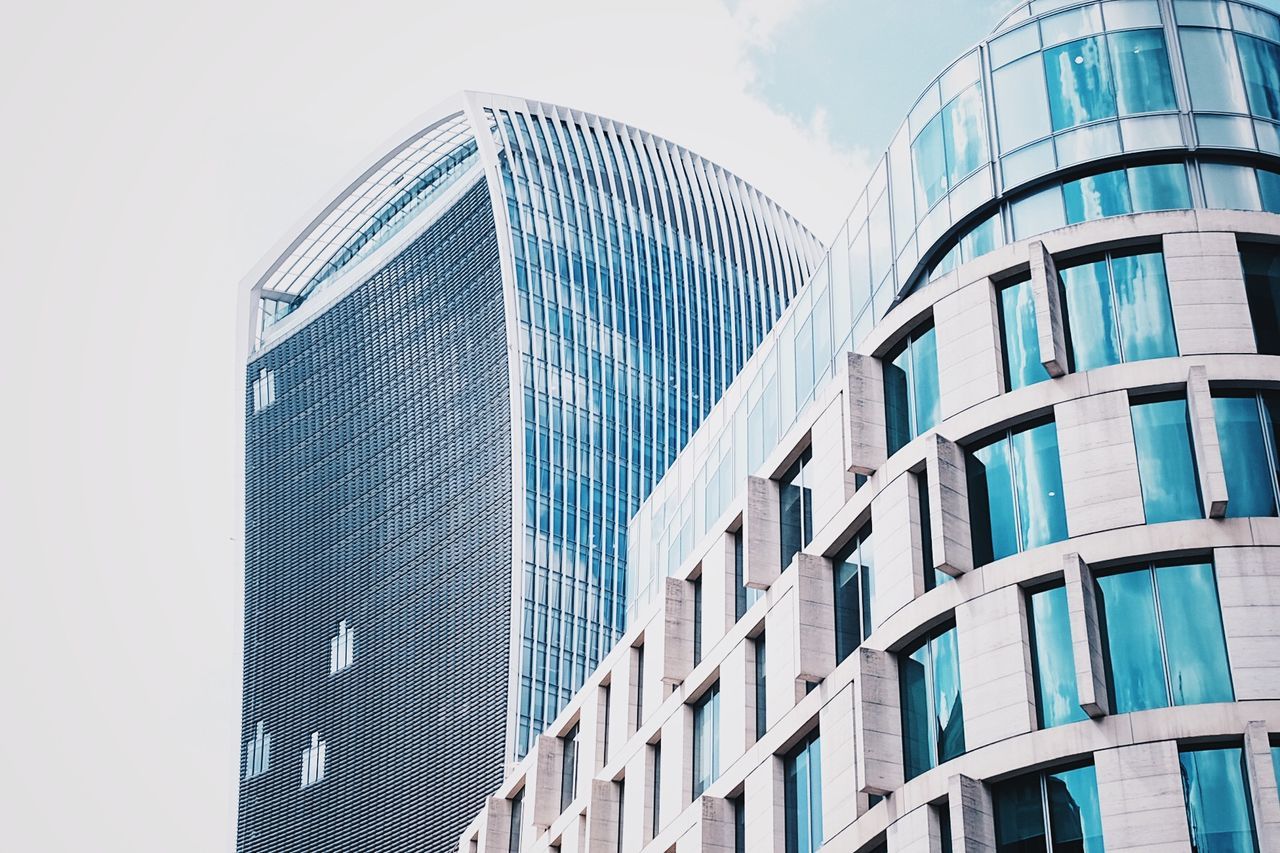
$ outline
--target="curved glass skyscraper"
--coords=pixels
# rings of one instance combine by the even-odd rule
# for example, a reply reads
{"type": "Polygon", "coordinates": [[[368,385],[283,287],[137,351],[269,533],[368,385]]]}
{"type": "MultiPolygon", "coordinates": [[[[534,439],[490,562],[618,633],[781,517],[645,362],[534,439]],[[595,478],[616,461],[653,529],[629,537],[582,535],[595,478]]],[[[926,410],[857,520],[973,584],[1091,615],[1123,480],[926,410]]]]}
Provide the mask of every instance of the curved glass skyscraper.
{"type": "Polygon", "coordinates": [[[443,108],[363,171],[251,277],[251,338],[246,371],[246,579],[242,777],[237,842],[241,850],[445,850],[501,777],[505,760],[522,755],[624,629],[626,522],[815,267],[823,249],[803,227],[745,182],[677,145],[621,124],[571,110],[499,96],[468,94],[443,108]]]}

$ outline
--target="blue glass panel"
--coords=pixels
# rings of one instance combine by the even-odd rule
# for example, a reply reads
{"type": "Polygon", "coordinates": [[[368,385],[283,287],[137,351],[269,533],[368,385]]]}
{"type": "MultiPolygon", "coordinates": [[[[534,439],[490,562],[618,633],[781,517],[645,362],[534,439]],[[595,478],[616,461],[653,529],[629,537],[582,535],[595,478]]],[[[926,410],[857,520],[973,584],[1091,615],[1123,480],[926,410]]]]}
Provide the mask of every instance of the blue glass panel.
{"type": "Polygon", "coordinates": [[[928,657],[927,643],[909,654],[899,657],[899,676],[901,711],[903,730],[904,768],[905,778],[909,780],[931,768],[934,764],[930,743],[931,716],[929,707],[930,699],[926,672],[928,657]]]}
{"type": "Polygon", "coordinates": [[[1055,132],[1089,122],[1117,116],[1111,69],[1103,36],[1094,36],[1045,50],[1043,56],[1053,127],[1055,132]]]}
{"type": "Polygon", "coordinates": [[[940,418],[940,398],[938,384],[938,370],[936,337],[935,328],[931,326],[914,338],[911,346],[913,366],[912,372],[915,408],[914,431],[915,435],[919,435],[936,426],[940,418]]]}
{"type": "Polygon", "coordinates": [[[965,753],[965,739],[956,629],[952,628],[934,639],[931,644],[933,671],[933,697],[935,736],[937,744],[937,762],[942,763],[965,753]]]}
{"type": "Polygon", "coordinates": [[[1030,597],[1033,656],[1033,671],[1040,726],[1046,728],[1086,719],[1086,715],[1079,705],[1066,593],[1065,587],[1058,586],[1034,593],[1030,597]]]}
{"type": "Polygon", "coordinates": [[[990,252],[1002,245],[1003,241],[1000,216],[997,212],[982,223],[974,227],[961,239],[960,244],[964,262],[969,262],[990,252]]]}
{"type": "Polygon", "coordinates": [[[1051,378],[1039,358],[1038,331],[1031,282],[1027,280],[1003,288],[1000,293],[1002,346],[1007,387],[1010,391],[1051,378]]]}
{"type": "Polygon", "coordinates": [[[1011,434],[1011,453],[1015,466],[1015,483],[1019,525],[1019,541],[1021,551],[1067,538],[1067,530],[1056,429],[1056,425],[1051,422],[1011,434]]]}
{"type": "Polygon", "coordinates": [[[1197,111],[1244,113],[1248,111],[1234,43],[1230,33],[1211,29],[1181,28],[1179,32],[1183,50],[1182,54],[1193,107],[1197,111]]]}
{"type": "Polygon", "coordinates": [[[1257,845],[1245,781],[1242,750],[1238,748],[1191,750],[1179,754],[1193,850],[1209,853],[1256,853],[1257,845]]]}
{"type": "MultiPolygon", "coordinates": [[[[1241,249],[1242,262],[1248,301],[1258,352],[1262,354],[1280,355],[1280,253],[1271,247],[1259,246],[1248,246],[1241,249]]],[[[1280,207],[1280,175],[1260,171],[1258,176],[1265,174],[1274,178],[1275,188],[1274,200],[1280,207]]]]}
{"type": "Polygon", "coordinates": [[[1051,130],[1049,111],[1046,104],[1045,67],[1040,56],[1030,55],[993,72],[994,100],[1001,151],[1006,153],[1049,134],[1051,130]]]}
{"type": "Polygon", "coordinates": [[[964,178],[976,170],[987,159],[986,124],[980,83],[970,87],[942,110],[940,117],[944,125],[944,135],[947,159],[947,175],[948,189],[953,188],[964,178]]]}
{"type": "Polygon", "coordinates": [[[1264,423],[1264,411],[1260,410],[1257,397],[1253,395],[1241,396],[1214,396],[1213,401],[1216,422],[1221,447],[1229,498],[1227,510],[1227,517],[1272,516],[1277,514],[1275,474],[1267,448],[1268,433],[1274,435],[1270,418],[1264,423]]]}
{"type": "Polygon", "coordinates": [[[887,446],[890,456],[910,441],[912,437],[910,410],[910,348],[904,347],[897,356],[884,364],[884,387],[886,411],[887,446]]]}
{"type": "Polygon", "coordinates": [[[710,688],[694,706],[693,779],[693,798],[700,796],[719,776],[719,687],[718,683],[710,688]]]}
{"type": "Polygon", "coordinates": [[[1203,162],[1199,165],[1207,206],[1216,209],[1257,210],[1261,208],[1257,180],[1253,169],[1232,164],[1203,162]]]}
{"type": "Polygon", "coordinates": [[[821,771],[819,738],[815,735],[806,740],[784,759],[784,791],[785,841],[787,853],[812,853],[823,843],[821,791],[821,771]]]}
{"type": "Polygon", "coordinates": [[[812,494],[806,476],[806,467],[811,460],[811,451],[806,449],[779,482],[780,506],[780,534],[782,567],[788,566],[796,554],[809,543],[813,530],[812,507],[812,494]]]}
{"type": "Polygon", "coordinates": [[[1235,38],[1243,72],[1244,81],[1251,112],[1256,115],[1275,120],[1280,120],[1280,47],[1268,41],[1237,33],[1235,38]]]}
{"type": "Polygon", "coordinates": [[[1018,552],[1018,540],[1008,440],[1003,438],[992,443],[974,450],[968,454],[966,462],[975,565],[982,565],[1018,552]]]}
{"type": "Polygon", "coordinates": [[[869,528],[864,528],[834,561],[834,572],[835,636],[837,661],[842,661],[857,648],[870,631],[869,612],[864,613],[864,601],[869,601],[869,594],[865,599],[862,588],[864,583],[869,586],[873,570],[869,528]]]}
{"type": "Polygon", "coordinates": [[[1272,745],[1271,750],[1273,769],[1277,779],[1280,779],[1280,746],[1272,745]]]}
{"type": "Polygon", "coordinates": [[[1132,404],[1131,412],[1146,519],[1147,524],[1203,517],[1186,398],[1180,398],[1132,404]]]}
{"type": "Polygon", "coordinates": [[[1163,32],[1158,28],[1109,33],[1108,38],[1119,114],[1123,115],[1176,109],[1173,85],[1163,32]]]}
{"type": "Polygon", "coordinates": [[[926,211],[948,191],[947,165],[944,149],[943,119],[939,114],[931,120],[912,143],[911,150],[916,178],[917,206],[921,211],[926,211]]]}
{"type": "Polygon", "coordinates": [[[1117,170],[1064,183],[1063,192],[1067,223],[1074,224],[1106,217],[1125,214],[1131,212],[1131,205],[1127,178],[1124,170],[1117,170]]]}
{"type": "Polygon", "coordinates": [[[1119,332],[1116,324],[1106,260],[1058,269],[1065,298],[1069,342],[1074,370],[1082,371],[1119,363],[1121,359],[1119,332]]]}
{"type": "Polygon", "coordinates": [[[1040,775],[1032,774],[997,783],[992,786],[992,802],[994,810],[995,837],[997,853],[1046,853],[1046,835],[1040,775]]]}
{"type": "Polygon", "coordinates": [[[1179,163],[1133,167],[1127,170],[1133,211],[1140,212],[1191,208],[1189,188],[1185,166],[1179,163]]]}
{"type": "Polygon", "coordinates": [[[1230,702],[1234,698],[1213,567],[1209,563],[1157,567],[1156,578],[1168,670],[1174,705],[1214,702],[1230,702]]]}
{"type": "Polygon", "coordinates": [[[1261,206],[1264,211],[1275,213],[1280,213],[1280,174],[1262,169],[1256,169],[1256,175],[1259,186],[1261,206]]]}
{"type": "Polygon", "coordinates": [[[1108,673],[1115,714],[1168,706],[1168,692],[1160,645],[1151,571],[1143,570],[1110,575],[1096,579],[1105,629],[1109,664],[1108,673]]]}
{"type": "Polygon", "coordinates": [[[1111,265],[1119,329],[1125,361],[1178,356],[1178,351],[1162,253],[1153,253],[1113,257],[1111,265]]]}
{"type": "Polygon", "coordinates": [[[1052,851],[1080,851],[1084,853],[1100,853],[1104,851],[1099,799],[1094,766],[1090,765],[1045,775],[1045,784],[1050,818],[1052,851]]]}

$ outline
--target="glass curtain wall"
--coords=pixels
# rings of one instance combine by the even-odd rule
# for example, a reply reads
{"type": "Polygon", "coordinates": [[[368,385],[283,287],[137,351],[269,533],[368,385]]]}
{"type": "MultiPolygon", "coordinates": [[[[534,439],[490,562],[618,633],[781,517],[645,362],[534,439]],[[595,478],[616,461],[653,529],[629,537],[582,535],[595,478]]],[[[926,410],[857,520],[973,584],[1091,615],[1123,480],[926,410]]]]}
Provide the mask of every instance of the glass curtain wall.
{"type": "Polygon", "coordinates": [[[869,636],[874,627],[872,608],[874,593],[874,555],[870,524],[861,529],[833,561],[836,657],[838,662],[842,661],[869,636]]]}
{"type": "Polygon", "coordinates": [[[1227,517],[1275,516],[1280,502],[1280,485],[1278,481],[1277,442],[1280,437],[1277,433],[1280,413],[1280,394],[1233,392],[1213,395],[1213,404],[1228,492],[1227,517]]]}
{"type": "Polygon", "coordinates": [[[1203,517],[1203,513],[1187,401],[1184,396],[1131,402],[1131,413],[1146,520],[1148,524],[1203,517]]]}
{"type": "Polygon", "coordinates": [[[1181,772],[1193,850],[1205,853],[1256,853],[1258,846],[1246,780],[1248,776],[1242,749],[1237,747],[1185,750],[1180,752],[1181,772]]]}
{"type": "Polygon", "coordinates": [[[1079,704],[1067,599],[1065,586],[1059,585],[1033,592],[1028,596],[1033,676],[1039,724],[1043,728],[1084,720],[1087,716],[1079,704]]]}
{"type": "Polygon", "coordinates": [[[994,784],[992,790],[997,853],[1104,853],[1095,767],[1091,764],[1073,768],[1018,777],[994,784]]]}
{"type": "Polygon", "coordinates": [[[888,451],[891,455],[914,438],[936,425],[940,416],[936,338],[934,326],[930,323],[918,329],[897,349],[884,359],[884,382],[888,451]]]}
{"type": "Polygon", "coordinates": [[[815,731],[784,758],[784,782],[785,838],[787,853],[814,853],[823,843],[821,764],[819,736],[815,731]]]}
{"type": "Polygon", "coordinates": [[[910,779],[965,752],[965,743],[956,628],[952,625],[927,636],[899,656],[899,680],[902,718],[905,776],[910,779]]]}
{"type": "Polygon", "coordinates": [[[1018,552],[1066,538],[1067,530],[1057,438],[1056,425],[1050,421],[1005,432],[986,444],[970,449],[966,455],[967,474],[975,565],[982,565],[1018,552]]]}

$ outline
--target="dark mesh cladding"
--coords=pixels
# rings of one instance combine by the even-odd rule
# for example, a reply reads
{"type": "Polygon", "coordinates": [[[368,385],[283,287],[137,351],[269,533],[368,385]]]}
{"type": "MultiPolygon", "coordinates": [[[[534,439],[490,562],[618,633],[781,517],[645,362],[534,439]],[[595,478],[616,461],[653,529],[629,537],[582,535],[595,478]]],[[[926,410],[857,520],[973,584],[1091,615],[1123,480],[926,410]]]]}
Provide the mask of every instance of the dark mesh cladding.
{"type": "Polygon", "coordinates": [[[456,849],[456,838],[502,778],[507,690],[511,554],[511,443],[507,361],[498,248],[487,185],[482,181],[378,274],[247,367],[249,385],[262,366],[275,370],[277,403],[257,415],[247,394],[246,613],[241,778],[244,774],[244,745],[261,719],[272,740],[269,773],[241,783],[237,849],[244,851],[443,851],[456,849]],[[326,780],[300,789],[301,755],[314,731],[327,742],[326,780]],[[355,665],[330,677],[328,649],[342,618],[355,629],[355,665]]]}

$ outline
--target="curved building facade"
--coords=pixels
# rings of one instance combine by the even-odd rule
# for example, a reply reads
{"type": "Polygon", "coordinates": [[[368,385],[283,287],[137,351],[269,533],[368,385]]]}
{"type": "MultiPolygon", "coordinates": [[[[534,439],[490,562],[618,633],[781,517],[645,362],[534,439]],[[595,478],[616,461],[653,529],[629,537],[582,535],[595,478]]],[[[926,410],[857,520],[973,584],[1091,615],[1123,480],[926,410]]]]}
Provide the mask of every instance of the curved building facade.
{"type": "Polygon", "coordinates": [[[440,109],[359,172],[250,278],[252,337],[246,367],[246,612],[239,850],[447,850],[509,761],[553,718],[624,629],[626,522],[815,267],[823,249],[798,223],[748,184],[686,149],[617,122],[550,105],[470,92],[440,109]]]}
{"type": "Polygon", "coordinates": [[[1039,0],[1018,5],[985,41],[943,71],[914,106],[824,261],[633,518],[629,538],[629,618],[626,634],[462,835],[460,850],[597,851],[744,850],[753,853],[991,850],[1280,850],[1280,440],[1280,17],[1249,4],[1214,0],[1039,0]]]}

